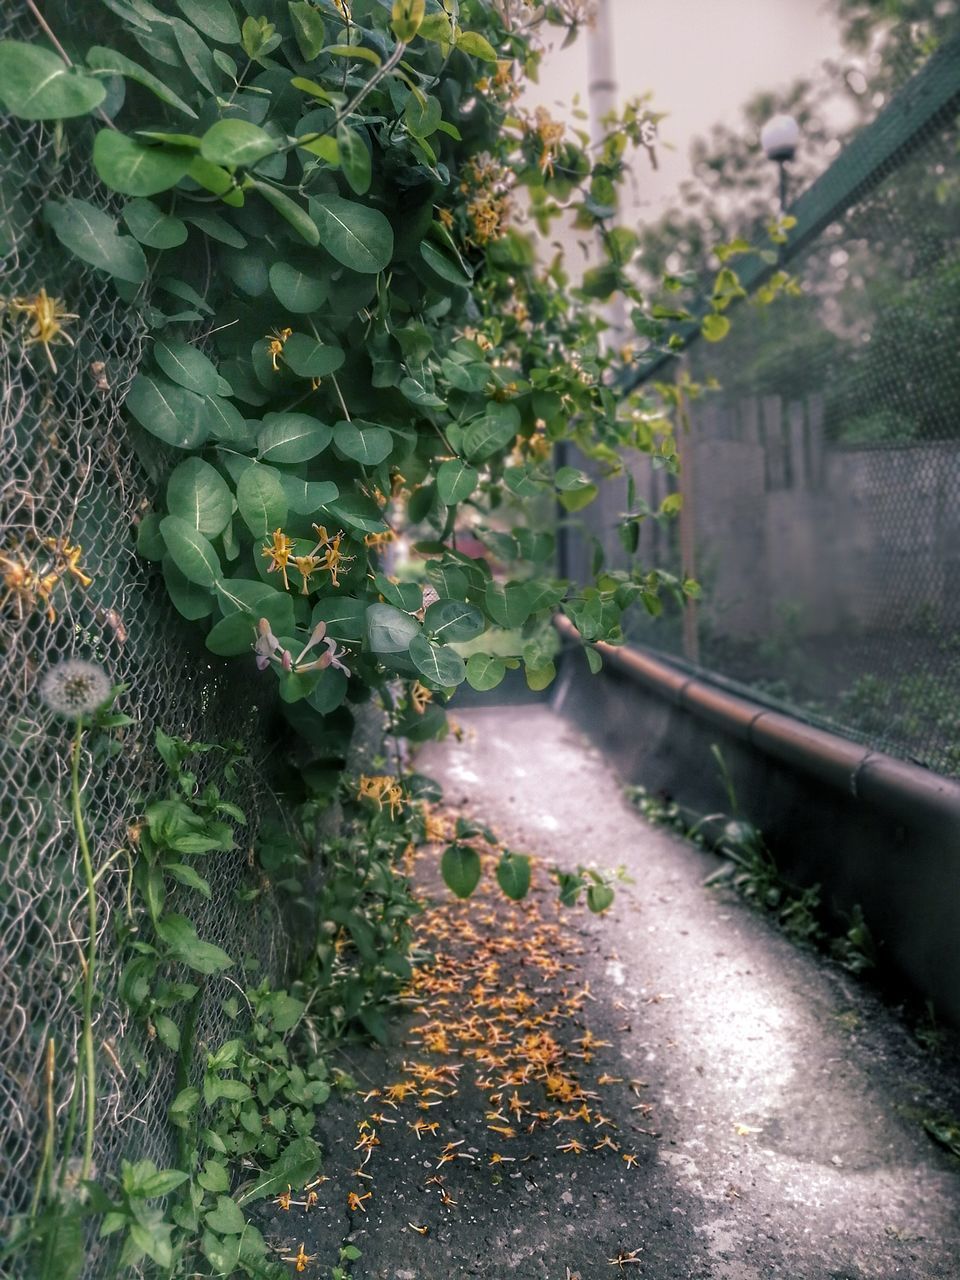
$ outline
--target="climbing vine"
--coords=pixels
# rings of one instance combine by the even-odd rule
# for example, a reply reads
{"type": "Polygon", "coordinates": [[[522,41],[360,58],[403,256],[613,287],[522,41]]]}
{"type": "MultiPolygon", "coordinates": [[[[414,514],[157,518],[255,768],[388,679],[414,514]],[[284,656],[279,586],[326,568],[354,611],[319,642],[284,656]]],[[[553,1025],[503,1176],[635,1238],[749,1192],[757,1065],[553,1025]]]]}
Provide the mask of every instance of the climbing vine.
{"type": "MultiPolygon", "coordinates": [[[[158,503],[138,524],[138,549],[159,564],[173,607],[203,629],[209,651],[252,663],[277,683],[286,718],[309,745],[340,706],[404,681],[399,730],[422,738],[445,730],[445,699],[462,681],[487,691],[518,665],[534,689],[554,677],[552,612],[561,607],[587,640],[618,640],[623,608],[681,584],[641,566],[579,586],[555,575],[554,504],[575,515],[597,496],[596,475],[619,473],[623,448],[642,448],[672,466],[675,450],[669,418],[620,403],[610,384],[616,356],[604,351],[600,303],[622,292],[650,351],[667,342],[666,322],[647,310],[627,271],[638,239],[616,222],[616,193],[630,148],[653,146],[656,117],[635,103],[610,122],[601,145],[517,101],[524,77],[537,74],[537,28],[546,21],[577,24],[578,7],[364,0],[243,6],[228,0],[183,0],[161,8],[145,0],[103,0],[117,18],[114,47],[77,48],[76,24],[44,22],[36,43],[0,43],[1,95],[13,113],[68,128],[75,149],[89,145],[70,118],[93,114],[92,165],[118,200],[110,212],[75,198],[49,199],[44,212],[50,235],[111,280],[150,332],[149,353],[125,400],[132,433],[167,444],[158,503]],[[561,260],[539,261],[529,228],[547,229],[562,213],[599,238],[602,260],[574,285],[561,260]],[[411,530],[419,581],[397,581],[394,543],[411,530]],[[560,442],[593,462],[595,474],[552,460],[560,442]],[[467,524],[485,546],[486,558],[458,551],[457,532],[467,524]]],[[[49,286],[32,299],[14,299],[9,321],[20,340],[54,363],[73,319],[49,286]]]]}

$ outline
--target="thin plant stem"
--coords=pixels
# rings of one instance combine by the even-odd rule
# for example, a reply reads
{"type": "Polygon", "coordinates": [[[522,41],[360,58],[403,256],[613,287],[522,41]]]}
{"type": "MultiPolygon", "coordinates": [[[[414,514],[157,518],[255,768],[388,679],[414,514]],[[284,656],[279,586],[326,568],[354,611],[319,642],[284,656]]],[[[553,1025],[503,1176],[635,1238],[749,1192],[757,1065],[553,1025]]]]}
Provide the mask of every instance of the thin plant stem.
{"type": "Polygon", "coordinates": [[[74,825],[80,850],[86,886],[89,935],[83,988],[81,1041],[85,1082],[85,1124],[83,1154],[80,1177],[83,1181],[89,1178],[92,1167],[96,1112],[96,1077],[92,1021],[98,923],[95,879],[83,816],[80,791],[80,764],[83,730],[83,720],[78,720],[71,761],[71,794],[74,825]]]}
{"type": "Polygon", "coordinates": [[[44,1097],[46,1128],[44,1138],[42,1156],[30,1211],[31,1218],[36,1216],[41,1194],[49,1201],[52,1193],[56,1119],[55,1115],[54,1092],[55,1058],[56,1042],[51,1035],[47,1044],[44,1078],[44,1097]]]}

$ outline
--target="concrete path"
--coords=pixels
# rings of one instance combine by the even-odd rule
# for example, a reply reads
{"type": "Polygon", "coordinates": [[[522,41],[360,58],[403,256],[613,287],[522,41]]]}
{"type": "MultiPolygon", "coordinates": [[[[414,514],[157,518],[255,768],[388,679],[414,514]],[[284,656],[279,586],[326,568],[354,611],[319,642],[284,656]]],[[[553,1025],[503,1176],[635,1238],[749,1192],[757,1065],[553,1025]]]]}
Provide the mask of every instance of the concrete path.
{"type": "MultiPolygon", "coordinates": [[[[579,1030],[556,1033],[610,1043],[587,1054],[591,1118],[584,1154],[562,1149],[572,1131],[556,1121],[497,1146],[517,1159],[493,1167],[484,1099],[470,1101],[465,1080],[448,1107],[419,1114],[442,1121],[434,1152],[401,1122],[385,1129],[367,1214],[344,1214],[342,1190],[332,1198],[326,1237],[339,1230],[363,1252],[350,1274],[363,1280],[454,1280],[473,1274],[503,1280],[588,1280],[622,1274],[656,1280],[958,1280],[960,1276],[960,1161],[930,1142],[921,1120],[960,1112],[955,1065],[929,1056],[861,983],[814,955],[798,949],[734,897],[701,886],[717,860],[647,823],[624,802],[619,780],[573,729],[543,706],[476,710],[460,715],[466,738],[424,748],[415,765],[444,784],[447,804],[492,825],[508,844],[549,864],[625,865],[633,879],[604,919],[581,911],[556,914],[555,894],[541,873],[541,893],[520,923],[531,929],[534,910],[553,922],[534,926],[568,942],[563,993],[590,991],[572,1005],[579,1030]],[[441,1170],[442,1184],[428,1185],[447,1141],[464,1155],[441,1170]],[[609,1132],[613,1145],[597,1150],[592,1139],[609,1132]],[[457,1203],[436,1203],[438,1189],[457,1203]]],[[[367,1054],[357,1064],[369,1081],[399,1080],[402,1062],[423,1049],[420,1034],[388,1052],[367,1054]]],[[[520,916],[499,916],[473,902],[446,918],[445,938],[481,915],[487,938],[508,937],[520,916]]],[[[325,1127],[331,1176],[353,1164],[354,1127],[334,1111],[325,1127]]],[[[527,973],[527,989],[546,992],[539,976],[527,973]]],[[[489,945],[470,934],[466,954],[489,945]]]]}

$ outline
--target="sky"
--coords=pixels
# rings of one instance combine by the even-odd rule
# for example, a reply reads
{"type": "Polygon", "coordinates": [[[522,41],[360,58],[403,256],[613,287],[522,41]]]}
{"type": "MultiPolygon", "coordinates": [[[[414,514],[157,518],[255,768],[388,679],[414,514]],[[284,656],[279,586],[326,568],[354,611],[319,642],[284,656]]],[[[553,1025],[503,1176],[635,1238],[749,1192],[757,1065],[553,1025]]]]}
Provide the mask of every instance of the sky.
{"type": "MultiPolygon", "coordinates": [[[[652,108],[669,114],[660,126],[662,144],[658,149],[658,172],[644,162],[637,167],[638,191],[630,203],[652,221],[671,201],[680,183],[689,175],[688,153],[691,141],[719,121],[735,127],[741,120],[739,108],[757,91],[788,86],[795,78],[816,72],[824,60],[840,54],[839,30],[830,5],[822,0],[650,0],[607,0],[612,23],[614,67],[619,102],[652,90],[652,108]]],[[[530,86],[523,99],[529,106],[546,105],[559,116],[558,104],[569,104],[578,91],[586,107],[588,79],[588,35],[583,32],[573,45],[545,56],[538,86],[530,86]]]]}

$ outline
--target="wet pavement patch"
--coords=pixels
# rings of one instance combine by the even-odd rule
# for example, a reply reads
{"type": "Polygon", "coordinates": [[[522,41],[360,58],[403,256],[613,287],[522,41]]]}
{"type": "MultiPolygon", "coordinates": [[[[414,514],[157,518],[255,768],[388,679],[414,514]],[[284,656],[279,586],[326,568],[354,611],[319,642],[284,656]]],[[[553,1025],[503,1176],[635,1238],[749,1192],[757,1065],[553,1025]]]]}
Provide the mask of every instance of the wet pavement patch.
{"type": "Polygon", "coordinates": [[[893,1014],[832,964],[798,949],[742,904],[701,884],[715,863],[700,851],[649,825],[626,805],[609,766],[548,709],[527,707],[468,712],[466,741],[428,747],[417,766],[443,781],[449,801],[493,826],[510,847],[534,855],[534,889],[520,905],[501,896],[489,867],[474,898],[459,903],[439,884],[435,851],[420,855],[418,874],[428,906],[419,921],[418,944],[432,958],[418,968],[408,993],[410,1012],[387,1049],[350,1047],[341,1063],[358,1088],[331,1102],[322,1115],[323,1170],[312,1192],[291,1188],[289,1208],[267,1203],[257,1220],[268,1240],[307,1275],[329,1276],[344,1246],[343,1273],[359,1280],[449,1280],[469,1276],[580,1280],[624,1274],[655,1280],[958,1280],[960,1267],[960,1160],[924,1133],[923,1118],[960,1110],[956,1073],[922,1052],[893,1014]],[[591,861],[625,865],[633,880],[604,918],[559,907],[549,868],[591,861]]]}

